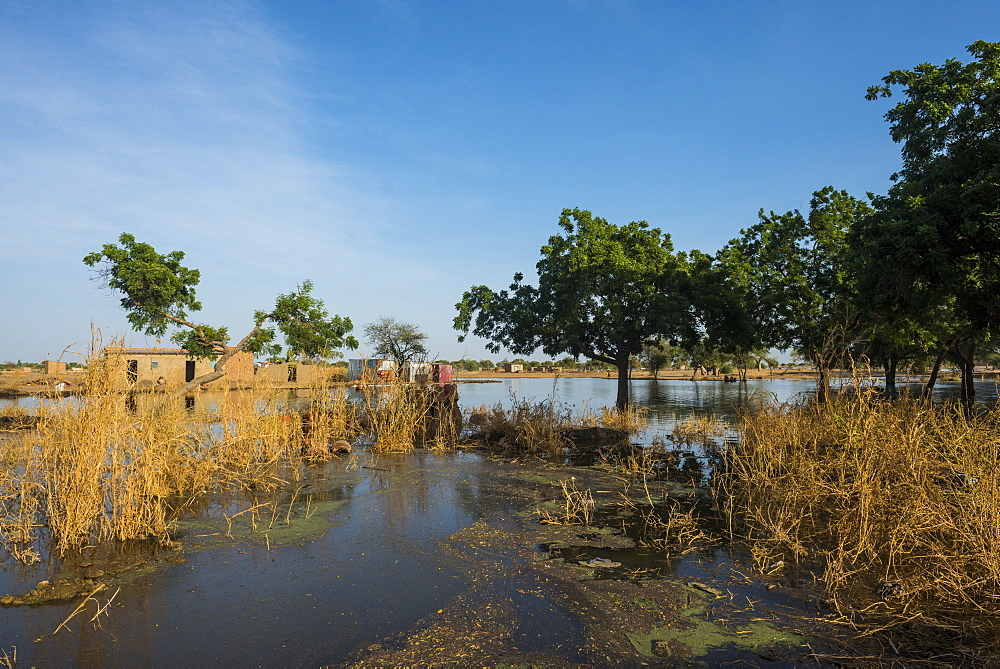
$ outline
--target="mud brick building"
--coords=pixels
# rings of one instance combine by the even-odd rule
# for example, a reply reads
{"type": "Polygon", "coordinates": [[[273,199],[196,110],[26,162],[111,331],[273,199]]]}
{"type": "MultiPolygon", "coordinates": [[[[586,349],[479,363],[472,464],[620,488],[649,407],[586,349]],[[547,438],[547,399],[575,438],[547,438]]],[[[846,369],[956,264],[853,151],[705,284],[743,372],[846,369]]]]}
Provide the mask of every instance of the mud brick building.
{"type": "Polygon", "coordinates": [[[47,375],[56,375],[65,374],[67,371],[67,364],[63,361],[57,361],[47,360],[43,362],[43,373],[47,375]]]}
{"type": "Polygon", "coordinates": [[[317,382],[317,374],[320,368],[316,365],[309,365],[298,363],[278,363],[264,366],[257,370],[257,376],[279,385],[291,385],[297,387],[308,387],[317,382]]]}
{"type": "MultiPolygon", "coordinates": [[[[214,369],[214,361],[195,358],[183,349],[153,348],[116,348],[107,350],[111,353],[120,355],[126,360],[126,384],[142,387],[161,387],[166,389],[175,388],[214,369]]],[[[254,360],[251,354],[240,352],[232,356],[226,365],[226,374],[222,379],[212,382],[211,386],[218,386],[223,384],[240,385],[252,382],[254,375],[254,360]]]]}

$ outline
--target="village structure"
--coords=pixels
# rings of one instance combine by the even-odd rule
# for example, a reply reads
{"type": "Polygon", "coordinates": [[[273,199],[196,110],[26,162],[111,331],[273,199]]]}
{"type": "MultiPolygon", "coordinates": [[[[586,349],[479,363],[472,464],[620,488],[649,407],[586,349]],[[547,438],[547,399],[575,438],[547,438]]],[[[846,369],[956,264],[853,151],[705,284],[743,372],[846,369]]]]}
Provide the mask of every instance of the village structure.
{"type": "Polygon", "coordinates": [[[380,359],[350,359],[348,363],[348,379],[353,381],[387,379],[394,378],[405,383],[453,383],[453,366],[449,364],[414,361],[404,363],[398,373],[396,361],[380,359]]]}
{"type": "MultiPolygon", "coordinates": [[[[200,376],[211,372],[214,368],[214,361],[192,357],[188,352],[182,349],[154,348],[123,348],[119,349],[107,349],[107,352],[120,355],[126,360],[125,382],[138,388],[162,388],[167,389],[180,386],[200,376]]],[[[233,355],[226,365],[226,376],[218,381],[229,383],[248,383],[254,379],[254,361],[252,355],[240,352],[233,355]]]]}
{"type": "MultiPolygon", "coordinates": [[[[452,366],[448,364],[421,362],[407,362],[398,371],[395,361],[379,359],[353,359],[348,361],[348,368],[293,362],[256,364],[253,355],[239,351],[226,362],[226,375],[205,385],[206,389],[246,388],[254,384],[264,383],[273,387],[295,389],[308,388],[332,379],[373,382],[393,380],[408,383],[453,383],[452,366]]],[[[214,361],[194,357],[182,348],[107,348],[106,352],[122,356],[125,364],[121,384],[139,391],[170,391],[214,370],[214,361]]],[[[49,360],[42,363],[42,369],[28,367],[6,373],[6,382],[0,385],[0,395],[16,395],[47,393],[73,393],[82,390],[84,370],[78,367],[68,370],[66,362],[49,360]]]]}

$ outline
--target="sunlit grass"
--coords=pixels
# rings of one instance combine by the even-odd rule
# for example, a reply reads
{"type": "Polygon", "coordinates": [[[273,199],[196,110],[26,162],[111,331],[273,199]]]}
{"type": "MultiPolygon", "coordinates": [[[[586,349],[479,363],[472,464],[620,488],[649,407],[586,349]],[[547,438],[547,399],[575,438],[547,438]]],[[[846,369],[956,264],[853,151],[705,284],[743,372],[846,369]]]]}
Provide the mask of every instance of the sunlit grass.
{"type": "Polygon", "coordinates": [[[953,632],[972,633],[982,622],[1000,611],[1000,415],[996,409],[967,417],[958,405],[934,406],[927,402],[906,399],[891,403],[865,395],[837,398],[824,404],[766,407],[747,412],[741,418],[743,439],[727,451],[723,493],[735,526],[743,528],[762,567],[784,560],[814,571],[842,611],[860,610],[889,618],[887,625],[919,624],[953,632]]]}

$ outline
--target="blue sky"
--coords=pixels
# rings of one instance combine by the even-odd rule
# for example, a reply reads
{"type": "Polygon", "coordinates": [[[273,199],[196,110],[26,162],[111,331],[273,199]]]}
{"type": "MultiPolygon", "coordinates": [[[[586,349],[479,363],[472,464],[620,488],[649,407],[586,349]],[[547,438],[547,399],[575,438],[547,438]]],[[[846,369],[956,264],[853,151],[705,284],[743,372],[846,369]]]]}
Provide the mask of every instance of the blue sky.
{"type": "Polygon", "coordinates": [[[333,0],[321,2],[76,2],[5,0],[0,6],[0,276],[4,325],[0,330],[0,360],[40,360],[87,348],[92,322],[106,340],[124,334],[132,345],[151,346],[156,341],[129,331],[115,298],[92,281],[80,258],[127,231],[163,252],[184,250],[187,265],[202,270],[200,321],[228,326],[237,338],[249,330],[251,314],[308,278],[332,312],[351,317],[357,329],[383,315],[414,323],[427,333],[434,357],[498,359],[472,338],[460,345],[450,323],[462,292],[475,284],[504,288],[517,270],[529,274],[563,207],[581,207],[618,224],[643,219],[671,234],[676,248],[713,252],[755,221],[757,210],[806,208],[811,192],[830,184],[857,194],[884,192],[900,160],[882,116],[890,103],[865,101],[865,89],[893,69],[968,58],[965,46],[978,39],[1000,41],[1000,2],[644,2],[572,0],[477,1],[333,0]]]}

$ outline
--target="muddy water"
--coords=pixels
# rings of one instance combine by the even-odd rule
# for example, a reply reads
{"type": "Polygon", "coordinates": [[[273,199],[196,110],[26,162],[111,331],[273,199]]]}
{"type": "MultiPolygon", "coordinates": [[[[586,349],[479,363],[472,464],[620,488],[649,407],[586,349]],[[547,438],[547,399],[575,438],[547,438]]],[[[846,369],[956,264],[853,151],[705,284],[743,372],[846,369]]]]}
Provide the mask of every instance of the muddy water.
{"type": "MultiPolygon", "coordinates": [[[[815,391],[815,380],[780,379],[750,380],[745,384],[716,381],[662,380],[658,381],[640,380],[630,382],[631,400],[636,405],[649,407],[653,429],[667,430],[675,420],[696,416],[712,415],[728,421],[735,416],[736,408],[750,402],[787,402],[799,397],[812,395],[815,391]]],[[[511,399],[539,401],[553,399],[579,411],[588,408],[595,410],[614,404],[617,390],[617,379],[584,378],[568,376],[557,379],[525,378],[504,378],[498,383],[469,383],[460,385],[460,400],[464,407],[474,407],[482,404],[493,405],[498,402],[509,406],[511,399]]],[[[989,380],[975,382],[977,401],[992,405],[997,401],[998,389],[996,381],[989,380]]],[[[957,397],[961,391],[958,383],[938,383],[935,389],[935,399],[957,397]]],[[[906,387],[913,393],[919,393],[920,384],[905,384],[901,379],[898,385],[901,393],[906,387]]],[[[850,379],[839,383],[850,384],[850,379]]]]}
{"type": "MultiPolygon", "coordinates": [[[[649,629],[666,638],[672,629],[699,630],[700,640],[684,636],[677,647],[692,648],[698,657],[729,661],[761,659],[749,646],[735,647],[712,616],[712,598],[687,586],[687,582],[729,578],[739,567],[721,547],[669,560],[662,552],[581,546],[567,552],[575,560],[551,560],[539,547],[552,542],[531,511],[539,500],[558,499],[557,481],[572,471],[494,461],[477,453],[418,454],[377,458],[364,453],[308,470],[306,478],[272,494],[214,495],[186,506],[174,531],[182,551],[164,551],[145,543],[121,550],[105,545],[29,567],[10,562],[0,565],[0,595],[24,595],[40,582],[72,577],[107,586],[60,630],[82,599],[36,606],[0,607],[0,661],[15,649],[20,666],[337,666],[359,662],[385,666],[437,660],[476,664],[615,664],[651,662],[649,629]],[[601,574],[574,563],[593,558],[621,561],[626,569],[642,570],[665,589],[622,581],[619,590],[603,590],[601,574]],[[604,620],[603,637],[594,628],[594,620],[604,620]],[[94,613],[114,595],[108,608],[95,618],[94,613]],[[677,611],[694,612],[684,620],[677,611]]],[[[666,429],[674,418],[702,412],[725,416],[747,396],[736,383],[635,382],[634,401],[651,407],[655,429],[666,429]]],[[[613,402],[614,380],[576,379],[516,379],[497,384],[462,384],[461,401],[465,407],[508,401],[512,391],[520,398],[554,398],[575,407],[597,409],[613,402]]],[[[783,401],[812,387],[809,381],[769,381],[748,388],[783,401]]],[[[726,592],[754,602],[767,596],[759,584],[728,585],[726,592]]],[[[802,640],[759,629],[752,640],[780,639],[792,648],[802,640]]],[[[580,533],[570,527],[567,535],[580,543],[580,533]]],[[[611,488],[603,481],[594,490],[611,488]]]]}
{"type": "MultiPolygon", "coordinates": [[[[438,550],[438,541],[482,518],[498,524],[521,509],[524,503],[504,492],[493,475],[498,466],[474,454],[424,455],[374,458],[363,455],[311,471],[311,478],[296,485],[293,505],[291,492],[236,501],[219,498],[179,524],[177,533],[185,563],[154,559],[141,568],[106,580],[110,588],[96,597],[102,601],[121,587],[108,612],[94,623],[88,622],[97,608],[92,604],[54,636],[53,632],[78,602],[0,609],[0,650],[16,649],[21,666],[208,666],[310,666],[341,662],[354,649],[404,629],[438,609],[468,586],[461,565],[438,550]],[[244,513],[227,524],[225,515],[264,502],[277,502],[276,509],[262,508],[255,519],[244,513]]],[[[0,593],[22,594],[40,581],[58,578],[65,565],[54,562],[30,569],[7,563],[0,575],[0,593]]]]}

